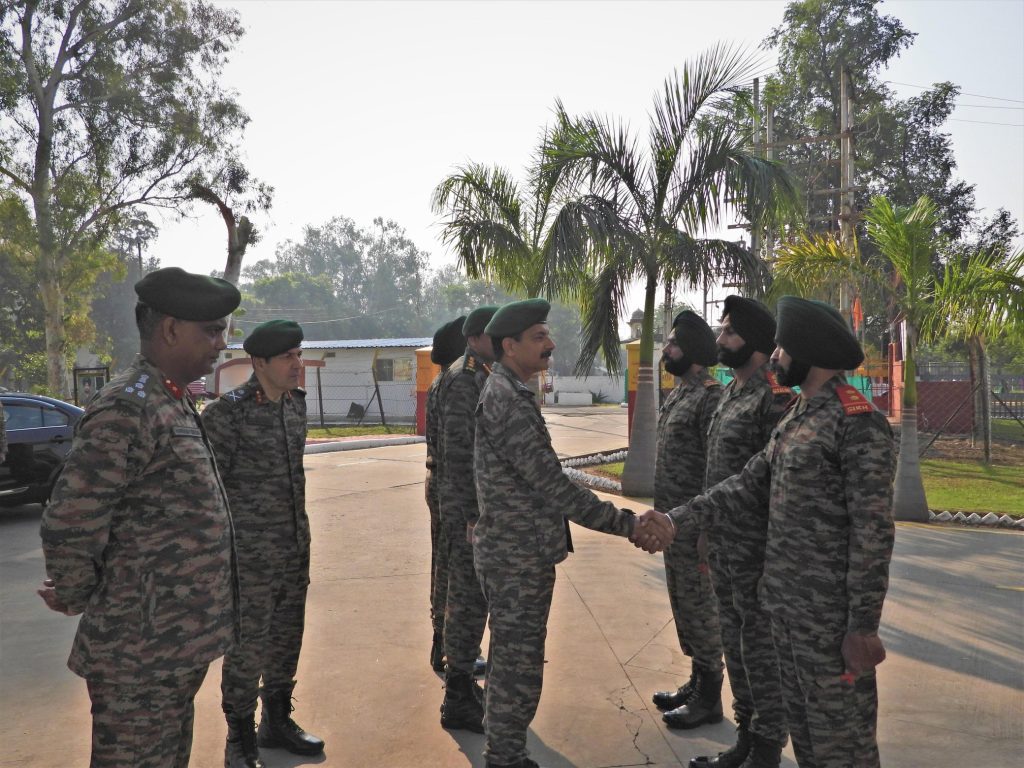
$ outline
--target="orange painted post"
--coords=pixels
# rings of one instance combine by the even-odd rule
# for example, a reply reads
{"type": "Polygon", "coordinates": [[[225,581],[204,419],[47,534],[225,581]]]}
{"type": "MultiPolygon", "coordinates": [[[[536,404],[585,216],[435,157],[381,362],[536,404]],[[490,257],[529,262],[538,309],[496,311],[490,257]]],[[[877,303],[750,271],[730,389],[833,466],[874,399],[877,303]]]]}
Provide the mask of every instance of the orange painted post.
{"type": "Polygon", "coordinates": [[[426,426],[425,422],[427,391],[431,383],[440,371],[440,367],[432,362],[430,358],[432,347],[426,347],[415,350],[417,363],[416,374],[416,434],[425,435],[426,426]]]}

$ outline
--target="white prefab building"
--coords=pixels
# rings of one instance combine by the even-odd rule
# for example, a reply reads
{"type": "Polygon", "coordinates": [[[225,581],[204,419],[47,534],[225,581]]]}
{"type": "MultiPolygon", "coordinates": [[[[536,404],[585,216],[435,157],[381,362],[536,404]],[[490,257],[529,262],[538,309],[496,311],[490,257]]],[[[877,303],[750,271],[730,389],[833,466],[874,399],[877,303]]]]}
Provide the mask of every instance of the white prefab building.
{"type": "MultiPolygon", "coordinates": [[[[300,384],[306,391],[307,410],[311,423],[409,423],[414,423],[416,418],[416,349],[431,346],[432,338],[360,339],[302,342],[304,367],[300,384]]],[[[250,359],[239,342],[228,346],[212,377],[214,385],[211,391],[219,395],[244,383],[252,374],[250,359]]]]}

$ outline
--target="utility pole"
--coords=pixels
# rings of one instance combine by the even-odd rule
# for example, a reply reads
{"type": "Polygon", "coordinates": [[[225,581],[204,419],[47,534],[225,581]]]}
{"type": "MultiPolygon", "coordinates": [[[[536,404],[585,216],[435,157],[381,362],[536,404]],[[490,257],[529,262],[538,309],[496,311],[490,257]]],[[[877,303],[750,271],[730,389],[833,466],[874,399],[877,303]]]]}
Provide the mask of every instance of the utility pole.
{"type": "MultiPolygon", "coordinates": [[[[852,254],[855,242],[854,232],[855,220],[855,200],[853,186],[854,171],[852,141],[852,101],[849,71],[844,67],[841,72],[840,95],[840,214],[839,218],[842,245],[852,254]]],[[[840,311],[847,320],[851,321],[851,307],[850,286],[844,281],[840,288],[840,311]]]]}
{"type": "MultiPolygon", "coordinates": [[[[762,154],[761,134],[760,95],[760,87],[759,78],[755,78],[753,82],[753,142],[755,153],[759,158],[762,154]]],[[[761,236],[757,222],[751,221],[750,236],[751,234],[751,242],[750,246],[751,252],[755,258],[759,258],[761,236]]]]}
{"type": "MultiPolygon", "coordinates": [[[[773,145],[774,137],[774,114],[772,105],[766,104],[765,108],[766,114],[766,159],[773,162],[775,158],[775,149],[773,145]]],[[[773,261],[774,257],[774,233],[769,229],[765,234],[765,262],[770,265],[773,261]]]]}

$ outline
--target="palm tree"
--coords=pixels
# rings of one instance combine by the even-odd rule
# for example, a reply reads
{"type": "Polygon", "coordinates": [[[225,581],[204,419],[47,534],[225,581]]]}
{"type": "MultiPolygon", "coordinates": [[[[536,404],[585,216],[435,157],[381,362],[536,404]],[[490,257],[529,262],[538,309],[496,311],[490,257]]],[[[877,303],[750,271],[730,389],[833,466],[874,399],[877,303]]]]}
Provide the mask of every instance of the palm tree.
{"type": "Polygon", "coordinates": [[[714,118],[721,99],[750,81],[758,70],[757,58],[726,46],[716,46],[690,62],[667,80],[656,98],[646,148],[642,148],[623,124],[598,114],[572,118],[558,102],[556,126],[544,144],[540,186],[566,195],[563,210],[571,210],[570,226],[553,228],[550,255],[562,258],[555,271],[577,277],[566,289],[574,289],[584,317],[582,352],[576,368],[586,368],[600,350],[611,369],[616,370],[619,350],[617,326],[629,285],[636,280],[644,281],[645,297],[637,391],[627,458],[622,480],[624,493],[640,496],[653,495],[657,405],[654,369],[654,312],[659,282],[684,280],[691,288],[726,273],[743,276],[749,284],[759,285],[767,275],[758,257],[739,244],[718,239],[697,239],[694,235],[720,226],[728,205],[737,205],[756,228],[763,225],[781,211],[796,211],[796,192],[783,168],[755,154],[747,137],[728,121],[714,118]]]}
{"type": "Polygon", "coordinates": [[[833,235],[805,236],[778,248],[772,292],[794,291],[802,295],[820,295],[842,283],[854,282],[861,290],[872,288],[882,291],[889,301],[890,311],[902,319],[906,327],[900,446],[894,489],[894,515],[901,520],[928,520],[928,509],[920,473],[917,425],[916,355],[919,342],[928,342],[953,335],[980,340],[998,329],[1021,323],[1023,257],[981,252],[961,262],[950,262],[941,278],[936,277],[933,266],[946,243],[938,233],[939,216],[936,206],[925,196],[908,208],[894,208],[885,197],[874,197],[864,214],[868,235],[878,248],[880,262],[863,262],[857,249],[850,251],[833,235]]]}
{"type": "Polygon", "coordinates": [[[935,288],[935,305],[942,308],[942,314],[934,313],[924,321],[921,333],[929,338],[948,337],[960,338],[967,342],[973,376],[980,384],[980,417],[976,422],[980,424],[985,463],[991,463],[992,432],[991,427],[991,391],[986,340],[995,336],[1008,333],[1024,333],[1024,251],[1011,252],[998,247],[980,248],[960,259],[953,259],[946,264],[935,288]]]}

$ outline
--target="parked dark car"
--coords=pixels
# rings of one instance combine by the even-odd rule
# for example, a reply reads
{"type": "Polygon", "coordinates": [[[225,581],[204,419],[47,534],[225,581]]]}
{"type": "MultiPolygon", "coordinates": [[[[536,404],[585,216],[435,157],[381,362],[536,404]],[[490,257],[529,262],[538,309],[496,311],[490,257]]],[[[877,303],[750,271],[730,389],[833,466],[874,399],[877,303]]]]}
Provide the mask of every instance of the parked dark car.
{"type": "Polygon", "coordinates": [[[8,444],[7,456],[0,466],[0,506],[9,506],[37,502],[45,503],[71,446],[74,429],[84,413],[84,409],[56,399],[37,395],[0,392],[0,402],[3,406],[8,444]]]}

